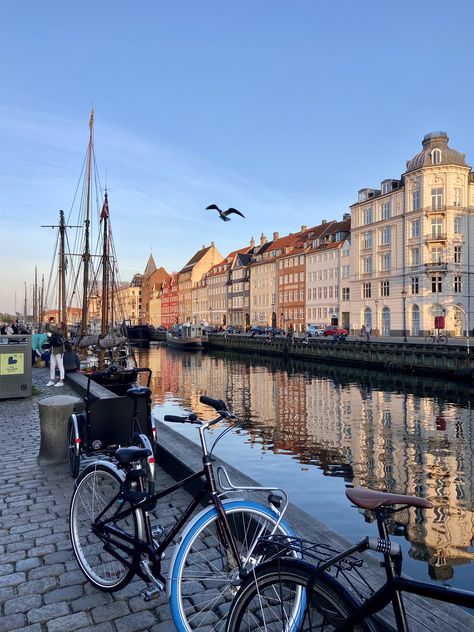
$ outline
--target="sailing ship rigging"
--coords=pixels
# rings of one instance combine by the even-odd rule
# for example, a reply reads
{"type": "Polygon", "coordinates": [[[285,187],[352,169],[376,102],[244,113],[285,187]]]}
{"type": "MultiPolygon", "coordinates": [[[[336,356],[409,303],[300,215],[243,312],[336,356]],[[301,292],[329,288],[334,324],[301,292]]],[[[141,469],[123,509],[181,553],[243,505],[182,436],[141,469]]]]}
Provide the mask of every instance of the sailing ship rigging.
{"type": "Polygon", "coordinates": [[[89,141],[85,160],[79,182],[72,206],[66,221],[64,211],[60,211],[59,224],[51,227],[59,229],[53,262],[58,275],[51,274],[47,291],[47,301],[51,307],[57,295],[58,326],[64,331],[72,333],[84,364],[99,370],[112,366],[122,370],[130,370],[137,365],[126,334],[124,322],[125,314],[121,306],[117,291],[120,281],[111,228],[108,193],[105,189],[103,199],[94,153],[94,112],[92,111],[89,126],[89,141]],[[78,206],[77,223],[70,225],[69,221],[78,206]],[[70,243],[68,231],[75,231],[74,241],[70,243]],[[97,233],[95,248],[91,247],[95,229],[97,233]]]}

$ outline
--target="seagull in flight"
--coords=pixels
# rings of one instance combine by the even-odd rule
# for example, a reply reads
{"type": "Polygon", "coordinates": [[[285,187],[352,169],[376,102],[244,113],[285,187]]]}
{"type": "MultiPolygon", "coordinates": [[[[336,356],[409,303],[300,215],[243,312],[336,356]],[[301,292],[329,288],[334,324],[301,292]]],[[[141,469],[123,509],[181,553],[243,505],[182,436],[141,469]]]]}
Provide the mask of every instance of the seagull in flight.
{"type": "Polygon", "coordinates": [[[246,217],[241,213],[241,212],[236,209],[231,207],[226,210],[227,211],[222,211],[217,205],[213,204],[212,204],[208,206],[207,205],[206,210],[217,210],[220,217],[223,221],[230,221],[230,217],[227,217],[231,214],[236,214],[244,218],[246,217]]]}

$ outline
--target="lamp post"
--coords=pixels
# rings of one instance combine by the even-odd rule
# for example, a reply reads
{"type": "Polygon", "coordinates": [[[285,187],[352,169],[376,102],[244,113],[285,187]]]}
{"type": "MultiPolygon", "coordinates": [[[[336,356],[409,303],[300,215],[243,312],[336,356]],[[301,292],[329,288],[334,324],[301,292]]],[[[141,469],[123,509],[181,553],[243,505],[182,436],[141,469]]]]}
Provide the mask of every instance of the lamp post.
{"type": "Polygon", "coordinates": [[[404,343],[407,343],[406,319],[406,303],[407,291],[404,289],[402,289],[401,293],[403,304],[403,339],[404,343]]]}

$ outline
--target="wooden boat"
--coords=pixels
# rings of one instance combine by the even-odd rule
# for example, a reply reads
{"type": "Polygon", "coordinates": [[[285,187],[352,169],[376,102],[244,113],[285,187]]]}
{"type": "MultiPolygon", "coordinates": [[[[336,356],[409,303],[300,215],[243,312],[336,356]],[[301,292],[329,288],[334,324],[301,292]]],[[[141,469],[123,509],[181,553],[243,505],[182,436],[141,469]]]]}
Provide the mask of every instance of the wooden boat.
{"type": "Polygon", "coordinates": [[[171,347],[189,350],[200,350],[203,346],[203,335],[201,326],[189,323],[185,323],[181,325],[174,326],[171,330],[167,332],[166,342],[171,347]]]}

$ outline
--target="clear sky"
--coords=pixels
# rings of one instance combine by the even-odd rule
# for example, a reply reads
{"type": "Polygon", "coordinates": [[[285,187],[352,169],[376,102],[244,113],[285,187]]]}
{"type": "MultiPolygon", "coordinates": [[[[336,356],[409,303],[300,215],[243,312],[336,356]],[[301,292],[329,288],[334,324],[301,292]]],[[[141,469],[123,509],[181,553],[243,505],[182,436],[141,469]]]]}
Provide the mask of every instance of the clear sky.
{"type": "Polygon", "coordinates": [[[474,5],[470,0],[365,1],[269,0],[175,0],[53,1],[3,0],[0,24],[0,311],[14,311],[23,309],[24,282],[31,289],[35,268],[48,279],[54,245],[54,232],[39,226],[58,222],[58,209],[70,209],[87,147],[89,112],[95,105],[95,149],[102,182],[107,182],[114,235],[123,280],[143,271],[150,252],[168,271],[179,270],[202,245],[213,240],[222,255],[274,231],[286,234],[327,219],[340,219],[363,186],[377,187],[382,179],[400,176],[407,160],[420,150],[425,132],[445,130],[453,147],[466,154],[468,164],[474,163],[472,59],[472,32],[474,5]],[[204,207],[211,203],[239,208],[246,216],[225,223],[204,207]]]}

